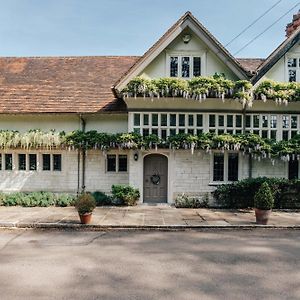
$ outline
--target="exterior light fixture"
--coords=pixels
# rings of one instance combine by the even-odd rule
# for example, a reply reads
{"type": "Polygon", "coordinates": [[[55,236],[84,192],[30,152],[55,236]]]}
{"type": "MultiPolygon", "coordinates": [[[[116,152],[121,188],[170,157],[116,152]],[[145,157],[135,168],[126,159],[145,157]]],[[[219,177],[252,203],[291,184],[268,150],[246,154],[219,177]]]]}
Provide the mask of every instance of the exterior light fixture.
{"type": "Polygon", "coordinates": [[[135,152],[134,155],[134,160],[137,161],[138,161],[138,152],[135,152]]]}
{"type": "Polygon", "coordinates": [[[182,38],[184,43],[186,44],[190,42],[189,41],[191,40],[191,35],[189,34],[185,34],[182,38]]]}

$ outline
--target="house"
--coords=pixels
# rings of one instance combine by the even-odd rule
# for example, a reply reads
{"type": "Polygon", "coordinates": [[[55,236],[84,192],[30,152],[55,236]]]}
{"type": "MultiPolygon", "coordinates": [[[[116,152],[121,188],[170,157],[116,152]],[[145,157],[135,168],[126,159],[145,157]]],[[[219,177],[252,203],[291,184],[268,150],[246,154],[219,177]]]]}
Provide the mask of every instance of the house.
{"type": "Polygon", "coordinates": [[[281,140],[289,140],[298,134],[300,129],[300,106],[297,102],[296,86],[292,95],[293,86],[279,85],[281,93],[276,96],[271,86],[279,82],[300,82],[300,29],[289,30],[287,39],[266,59],[236,59],[221,44],[191,13],[187,11],[143,56],[49,57],[0,58],[0,156],[0,190],[5,192],[16,191],[45,191],[77,193],[82,190],[109,192],[112,184],[129,184],[140,189],[142,202],[173,202],[178,194],[202,195],[212,191],[219,185],[250,177],[261,176],[299,178],[298,153],[282,153],[277,157],[260,138],[254,149],[242,142],[226,142],[228,137],[251,132],[261,137],[276,140],[279,146],[281,140]],[[106,140],[109,135],[97,135],[97,141],[90,147],[85,147],[89,142],[83,138],[81,142],[59,142],[62,135],[76,130],[77,138],[89,132],[90,141],[97,132],[111,134],[136,132],[150,144],[136,144],[124,135],[122,144],[109,141],[110,147],[104,147],[98,139],[106,140]],[[217,146],[196,147],[200,142],[175,140],[181,135],[193,137],[205,133],[213,133],[222,137],[217,146]],[[264,93],[253,92],[267,79],[272,79],[264,93]],[[155,136],[166,140],[170,136],[174,138],[172,143],[156,142],[155,136]],[[211,86],[211,81],[196,79],[213,77],[218,87],[211,86]],[[170,91],[172,81],[183,86],[170,91]],[[163,85],[158,92],[151,84],[163,85]],[[159,78],[171,78],[164,81],[152,81],[159,78]],[[185,89],[185,84],[193,84],[191,89],[185,89]]]}

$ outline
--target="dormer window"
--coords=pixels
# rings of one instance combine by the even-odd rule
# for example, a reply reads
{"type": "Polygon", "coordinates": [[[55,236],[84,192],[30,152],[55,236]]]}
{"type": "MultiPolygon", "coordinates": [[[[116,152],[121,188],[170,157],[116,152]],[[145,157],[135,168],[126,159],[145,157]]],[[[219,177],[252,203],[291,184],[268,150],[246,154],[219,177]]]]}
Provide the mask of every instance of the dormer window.
{"type": "Polygon", "coordinates": [[[298,58],[288,58],[287,62],[288,76],[288,80],[289,82],[293,82],[300,81],[299,78],[300,80],[300,59],[298,58]]]}
{"type": "Polygon", "coordinates": [[[169,76],[172,77],[189,78],[199,76],[201,76],[201,57],[199,56],[193,56],[177,55],[175,56],[170,56],[169,64],[170,62],[169,69],[170,71],[169,76]]]}

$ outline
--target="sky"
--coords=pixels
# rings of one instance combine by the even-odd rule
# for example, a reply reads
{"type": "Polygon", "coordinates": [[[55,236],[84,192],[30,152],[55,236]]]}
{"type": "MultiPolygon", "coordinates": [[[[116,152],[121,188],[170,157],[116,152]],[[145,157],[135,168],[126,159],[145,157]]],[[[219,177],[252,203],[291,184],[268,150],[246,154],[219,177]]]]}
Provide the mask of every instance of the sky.
{"type": "MultiPolygon", "coordinates": [[[[187,11],[191,11],[196,18],[224,45],[279,0],[0,0],[0,56],[55,56],[108,55],[141,55],[158,40],[161,35],[187,11]]],[[[260,33],[291,8],[298,3],[297,7],[252,44],[237,55],[237,57],[267,57],[285,38],[285,25],[291,21],[293,13],[297,13],[300,8],[300,0],[280,0],[282,1],[261,20],[233,43],[227,47],[232,54],[236,52],[255,36],[260,33]]]]}

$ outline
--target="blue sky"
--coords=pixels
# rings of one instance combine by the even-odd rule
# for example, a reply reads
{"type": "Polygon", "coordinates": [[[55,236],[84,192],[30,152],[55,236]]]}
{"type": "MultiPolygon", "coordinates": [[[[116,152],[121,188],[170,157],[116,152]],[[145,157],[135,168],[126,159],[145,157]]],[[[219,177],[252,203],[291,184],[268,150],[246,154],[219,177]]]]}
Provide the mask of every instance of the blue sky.
{"type": "MultiPolygon", "coordinates": [[[[278,0],[137,0],[0,0],[0,56],[32,56],[107,55],[141,55],[183,14],[189,9],[197,17],[200,22],[224,44],[237,34],[278,0]]],[[[254,43],[239,54],[238,57],[266,57],[284,40],[285,34],[284,30],[287,23],[291,21],[292,17],[290,13],[254,43]]],[[[256,35],[295,5],[299,0],[284,0],[259,22],[227,48],[233,53],[237,51],[256,35]]],[[[300,4],[293,12],[295,14],[300,7],[300,4]]]]}

